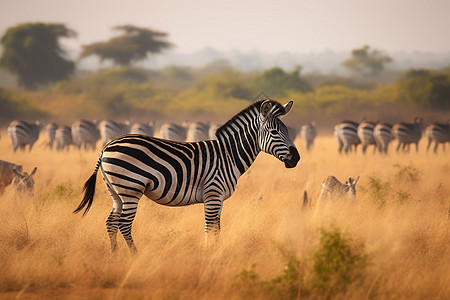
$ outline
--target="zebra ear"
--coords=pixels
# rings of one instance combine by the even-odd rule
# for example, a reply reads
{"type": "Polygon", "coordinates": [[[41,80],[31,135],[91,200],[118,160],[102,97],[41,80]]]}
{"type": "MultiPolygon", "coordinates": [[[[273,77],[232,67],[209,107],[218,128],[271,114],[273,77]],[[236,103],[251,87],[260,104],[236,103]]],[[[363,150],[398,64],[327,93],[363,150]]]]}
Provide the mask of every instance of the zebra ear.
{"type": "Polygon", "coordinates": [[[260,111],[261,115],[265,118],[267,117],[269,113],[272,108],[272,104],[271,104],[270,100],[266,100],[261,104],[260,111]]]}
{"type": "Polygon", "coordinates": [[[358,181],[360,177],[359,175],[354,182],[353,185],[357,185],[356,184],[358,181]]]}
{"type": "Polygon", "coordinates": [[[37,169],[37,167],[34,167],[34,168],[31,173],[30,176],[32,176],[36,173],[37,169]]]}
{"type": "Polygon", "coordinates": [[[16,168],[14,168],[13,171],[19,178],[22,178],[23,176],[21,172],[22,171],[20,171],[16,168]]]}
{"type": "Polygon", "coordinates": [[[285,113],[283,114],[287,114],[291,109],[293,105],[293,101],[291,99],[289,102],[283,105],[285,110],[285,113]]]}

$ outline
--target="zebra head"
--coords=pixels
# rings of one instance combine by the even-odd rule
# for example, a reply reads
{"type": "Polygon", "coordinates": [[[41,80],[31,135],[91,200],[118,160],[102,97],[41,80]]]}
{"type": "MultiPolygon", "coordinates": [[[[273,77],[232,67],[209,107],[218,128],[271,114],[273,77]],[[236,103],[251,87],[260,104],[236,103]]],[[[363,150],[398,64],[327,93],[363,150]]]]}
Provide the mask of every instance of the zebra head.
{"type": "Polygon", "coordinates": [[[32,170],[31,174],[26,173],[28,172],[23,172],[23,173],[18,169],[16,168],[13,170],[16,175],[13,180],[13,184],[16,188],[17,191],[22,192],[28,192],[33,193],[34,186],[34,182],[33,175],[36,173],[37,169],[36,167],[32,170]]]}
{"type": "Polygon", "coordinates": [[[260,124],[258,136],[258,141],[260,149],[265,152],[274,156],[284,163],[286,168],[291,168],[295,167],[300,159],[300,156],[293,142],[289,136],[287,126],[278,118],[285,115],[290,111],[294,101],[290,101],[284,105],[278,103],[270,100],[265,100],[260,107],[259,118],[260,124]]]}
{"type": "Polygon", "coordinates": [[[360,177],[359,175],[356,179],[357,180],[353,180],[350,176],[348,182],[345,183],[346,189],[347,192],[349,196],[354,197],[356,196],[356,184],[358,181],[360,177]]]}

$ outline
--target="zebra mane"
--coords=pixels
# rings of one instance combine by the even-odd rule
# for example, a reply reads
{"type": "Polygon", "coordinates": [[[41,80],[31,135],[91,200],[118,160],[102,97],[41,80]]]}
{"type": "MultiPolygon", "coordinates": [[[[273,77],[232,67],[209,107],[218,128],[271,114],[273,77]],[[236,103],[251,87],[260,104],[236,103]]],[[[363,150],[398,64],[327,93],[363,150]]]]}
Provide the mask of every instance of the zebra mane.
{"type": "Polygon", "coordinates": [[[255,110],[259,113],[262,103],[266,101],[266,100],[270,100],[271,103],[273,107],[272,110],[273,112],[277,112],[277,114],[281,115],[285,113],[285,109],[283,105],[276,101],[271,99],[265,99],[258,101],[250,105],[246,108],[241,111],[216,130],[216,136],[218,136],[227,128],[234,123],[235,123],[238,118],[243,115],[246,115],[255,110]],[[279,112],[284,112],[280,114],[279,113],[279,112]]]}

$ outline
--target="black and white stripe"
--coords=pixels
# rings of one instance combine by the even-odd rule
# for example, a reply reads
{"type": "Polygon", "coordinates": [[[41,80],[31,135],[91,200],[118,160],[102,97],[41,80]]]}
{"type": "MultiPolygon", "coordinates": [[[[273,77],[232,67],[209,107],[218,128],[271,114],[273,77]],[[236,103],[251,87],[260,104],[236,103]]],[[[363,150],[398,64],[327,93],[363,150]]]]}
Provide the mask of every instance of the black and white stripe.
{"type": "Polygon", "coordinates": [[[338,142],[338,147],[339,153],[341,153],[343,148],[346,153],[351,152],[351,147],[355,145],[355,153],[356,151],[357,145],[361,143],[361,142],[357,134],[357,130],[359,124],[355,122],[346,120],[335,125],[334,130],[334,135],[338,142]]]}
{"type": "Polygon", "coordinates": [[[373,133],[377,148],[380,153],[382,153],[387,154],[388,150],[389,143],[393,140],[393,136],[391,132],[392,128],[392,125],[385,123],[378,123],[374,128],[374,129],[373,133]]]}
{"type": "Polygon", "coordinates": [[[115,138],[129,133],[130,129],[130,122],[121,123],[110,120],[104,120],[100,122],[99,126],[98,126],[103,143],[103,145],[105,145],[111,140],[115,138]]]}
{"type": "Polygon", "coordinates": [[[47,144],[51,150],[53,148],[53,144],[55,140],[55,136],[57,128],[58,128],[58,124],[57,124],[53,122],[48,124],[45,127],[48,139],[48,144],[47,144]]]}
{"type": "Polygon", "coordinates": [[[72,135],[72,131],[71,127],[67,126],[59,126],[55,133],[56,149],[59,150],[63,150],[65,149],[69,150],[70,145],[74,144],[73,143],[72,135]]]}
{"type": "Polygon", "coordinates": [[[74,122],[72,126],[72,134],[73,144],[80,149],[83,145],[85,150],[87,150],[89,145],[94,151],[97,142],[100,138],[100,133],[98,129],[96,124],[90,121],[81,119],[74,122]]]}
{"type": "Polygon", "coordinates": [[[302,138],[306,146],[307,151],[310,151],[313,146],[315,138],[316,138],[317,134],[316,127],[315,129],[315,125],[312,121],[311,123],[307,124],[301,126],[300,131],[301,138],[302,138]]]}
{"type": "Polygon", "coordinates": [[[376,142],[374,136],[374,128],[376,124],[376,123],[368,121],[363,121],[358,125],[357,134],[359,139],[360,139],[362,146],[362,151],[364,155],[366,151],[366,150],[369,145],[374,145],[374,151],[376,151],[376,142]]]}
{"type": "Polygon", "coordinates": [[[395,124],[392,129],[392,133],[394,137],[398,140],[397,153],[402,145],[402,151],[408,151],[409,153],[410,144],[413,143],[416,145],[416,152],[418,152],[418,144],[420,140],[422,135],[422,131],[424,126],[422,118],[415,118],[413,123],[405,123],[403,122],[395,124]]]}
{"type": "Polygon", "coordinates": [[[445,143],[449,142],[450,144],[450,120],[445,124],[439,123],[435,123],[431,124],[426,127],[426,135],[428,139],[427,151],[428,151],[433,141],[435,142],[434,150],[435,154],[437,152],[438,144],[441,143],[443,147],[444,152],[445,150],[445,143]]]}
{"type": "Polygon", "coordinates": [[[143,123],[145,122],[137,122],[132,125],[130,130],[130,134],[139,134],[149,136],[154,136],[154,129],[155,123],[153,122],[143,123]]]}
{"type": "Polygon", "coordinates": [[[187,124],[180,125],[173,123],[166,123],[161,126],[160,130],[160,134],[161,138],[174,141],[179,141],[181,142],[186,140],[187,136],[187,131],[188,127],[187,124]]]}
{"type": "Polygon", "coordinates": [[[39,121],[33,123],[29,123],[22,121],[15,120],[10,123],[7,130],[10,138],[12,142],[14,152],[19,148],[24,150],[26,145],[29,145],[29,151],[31,151],[32,147],[39,137],[40,132],[43,126],[43,124],[39,121]]]}
{"type": "Polygon", "coordinates": [[[288,134],[286,127],[279,118],[289,112],[292,106],[292,100],[284,106],[274,100],[258,101],[242,111],[217,130],[217,140],[212,140],[197,142],[178,142],[139,135],[126,135],[112,141],[105,146],[101,153],[93,174],[86,182],[84,197],[75,212],[85,209],[84,214],[88,211],[93,201],[97,171],[100,169],[108,190],[113,200],[113,207],[106,223],[113,251],[117,249],[116,233],[120,230],[132,252],[136,250],[131,234],[132,223],[135,216],[139,200],[144,195],[160,204],[171,206],[181,206],[199,203],[204,203],[205,224],[205,233],[216,232],[220,229],[220,217],[224,201],[234,192],[238,179],[251,165],[261,150],[283,161],[287,168],[294,168],[301,158],[288,134]]]}
{"type": "Polygon", "coordinates": [[[187,134],[187,141],[191,141],[191,142],[207,140],[209,139],[209,125],[205,123],[201,122],[192,122],[189,126],[187,134]]]}

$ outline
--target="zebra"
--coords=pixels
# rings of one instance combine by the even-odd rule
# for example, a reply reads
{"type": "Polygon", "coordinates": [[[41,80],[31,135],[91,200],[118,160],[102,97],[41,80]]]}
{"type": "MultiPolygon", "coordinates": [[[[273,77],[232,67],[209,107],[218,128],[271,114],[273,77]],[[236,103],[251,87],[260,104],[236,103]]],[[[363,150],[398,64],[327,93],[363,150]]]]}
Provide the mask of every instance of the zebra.
{"type": "Polygon", "coordinates": [[[334,130],[334,135],[338,142],[338,150],[341,154],[343,147],[346,154],[351,150],[352,145],[356,146],[355,147],[355,151],[356,153],[357,145],[361,143],[361,142],[357,134],[357,129],[359,124],[355,122],[346,120],[335,125],[334,130]]]}
{"type": "Polygon", "coordinates": [[[205,123],[201,122],[192,122],[189,126],[187,132],[187,141],[193,141],[193,142],[197,141],[208,140],[209,138],[209,125],[205,123]]]}
{"type": "Polygon", "coordinates": [[[124,123],[120,123],[110,120],[104,120],[99,123],[99,129],[101,137],[103,142],[103,146],[105,145],[111,140],[115,138],[126,134],[129,133],[130,129],[130,122],[128,121],[124,123]]]}
{"type": "Polygon", "coordinates": [[[40,121],[33,123],[29,123],[22,121],[15,120],[10,123],[7,130],[9,136],[12,141],[14,153],[19,148],[23,150],[25,149],[26,145],[29,145],[29,151],[31,151],[32,147],[39,137],[40,132],[43,127],[43,123],[40,121]]]}
{"type": "Polygon", "coordinates": [[[217,129],[220,128],[220,125],[216,123],[214,123],[210,125],[208,133],[210,141],[211,140],[213,140],[217,139],[216,134],[217,129]]]}
{"type": "Polygon", "coordinates": [[[34,167],[34,168],[29,175],[26,171],[22,173],[18,168],[14,169],[14,173],[16,174],[12,182],[13,186],[15,187],[17,192],[25,192],[31,194],[35,193],[34,192],[34,185],[35,183],[33,177],[37,170],[37,167],[34,167]]]}
{"type": "Polygon", "coordinates": [[[72,130],[71,127],[67,126],[59,126],[55,133],[56,147],[57,150],[64,150],[66,147],[68,151],[69,150],[69,146],[73,144],[72,134],[72,130]]]}
{"type": "Polygon", "coordinates": [[[439,123],[435,123],[431,124],[426,127],[426,135],[428,139],[427,151],[427,153],[433,141],[435,142],[434,150],[435,154],[437,152],[438,144],[442,142],[443,149],[445,152],[445,143],[448,142],[450,143],[450,120],[448,120],[446,124],[439,123]]]}
{"type": "Polygon", "coordinates": [[[333,197],[342,197],[346,196],[351,199],[356,197],[356,185],[360,177],[358,176],[354,181],[350,176],[348,181],[344,184],[339,181],[335,176],[328,176],[322,183],[321,193],[319,198],[322,199],[327,198],[329,199],[333,197]]]}
{"type": "Polygon", "coordinates": [[[301,158],[288,133],[287,128],[279,118],[287,114],[293,105],[293,100],[284,105],[268,99],[254,103],[236,115],[217,130],[217,140],[212,140],[197,142],[179,142],[139,135],[125,135],[110,142],[102,149],[93,173],[84,185],[84,196],[74,213],[84,210],[84,215],[88,212],[93,202],[97,173],[99,168],[113,200],[113,206],[106,223],[107,230],[110,239],[112,252],[117,250],[117,233],[119,229],[132,253],[137,251],[131,235],[132,222],[134,220],[139,200],[143,195],[162,205],[175,206],[182,206],[200,203],[204,203],[206,243],[209,234],[220,232],[220,217],[224,200],[230,197],[234,191],[239,177],[247,170],[256,158],[259,152],[263,151],[272,155],[284,163],[286,168],[294,168],[301,158]]]}
{"type": "Polygon", "coordinates": [[[422,118],[418,118],[416,117],[413,123],[405,123],[403,122],[395,124],[392,128],[392,133],[394,137],[398,140],[397,153],[402,145],[402,151],[409,151],[409,147],[412,142],[416,145],[416,152],[418,152],[418,144],[420,140],[422,135],[422,131],[424,126],[422,118]]]}
{"type": "Polygon", "coordinates": [[[132,125],[130,131],[131,134],[138,134],[150,136],[154,136],[154,128],[155,122],[151,122],[145,123],[141,122],[137,122],[132,125]]]}
{"type": "Polygon", "coordinates": [[[47,144],[51,150],[53,148],[53,144],[55,140],[55,136],[57,128],[58,128],[58,124],[52,122],[48,124],[45,127],[47,134],[48,140],[48,144],[47,144]]]}
{"type": "Polygon", "coordinates": [[[96,123],[86,120],[83,119],[75,121],[72,125],[72,135],[73,143],[79,150],[84,144],[84,149],[87,150],[89,144],[93,150],[95,150],[96,144],[100,137],[100,133],[97,127],[96,123]]]}
{"type": "Polygon", "coordinates": [[[387,154],[388,150],[389,143],[393,140],[393,137],[391,133],[392,128],[392,124],[382,123],[378,123],[374,128],[373,133],[376,144],[377,147],[379,152],[382,153],[387,154]]]}
{"type": "Polygon", "coordinates": [[[160,136],[164,139],[175,141],[179,141],[181,142],[186,140],[187,136],[187,129],[188,127],[186,121],[183,125],[179,125],[174,123],[166,123],[161,126],[160,131],[160,136]]]}
{"type": "Polygon", "coordinates": [[[357,130],[357,134],[360,141],[361,141],[363,154],[365,154],[366,150],[369,145],[374,145],[374,153],[376,150],[376,142],[374,136],[374,128],[377,124],[375,122],[367,121],[362,121],[358,126],[357,130]]]}
{"type": "Polygon", "coordinates": [[[314,122],[310,122],[312,123],[306,124],[301,126],[300,131],[301,138],[304,140],[306,146],[306,150],[309,151],[310,151],[313,146],[315,138],[316,138],[317,134],[316,128],[314,122]]]}

